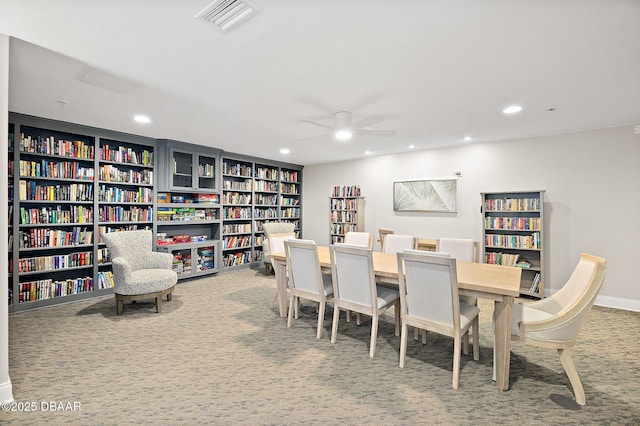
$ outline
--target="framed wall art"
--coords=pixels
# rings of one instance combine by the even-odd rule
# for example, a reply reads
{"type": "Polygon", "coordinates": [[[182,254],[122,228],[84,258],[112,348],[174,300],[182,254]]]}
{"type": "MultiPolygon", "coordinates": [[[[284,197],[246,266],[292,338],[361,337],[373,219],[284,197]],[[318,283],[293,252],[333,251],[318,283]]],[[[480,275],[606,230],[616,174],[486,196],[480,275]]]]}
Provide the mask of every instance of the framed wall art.
{"type": "Polygon", "coordinates": [[[394,211],[412,211],[435,212],[457,212],[457,179],[429,179],[427,180],[399,181],[393,183],[393,199],[394,211]]]}

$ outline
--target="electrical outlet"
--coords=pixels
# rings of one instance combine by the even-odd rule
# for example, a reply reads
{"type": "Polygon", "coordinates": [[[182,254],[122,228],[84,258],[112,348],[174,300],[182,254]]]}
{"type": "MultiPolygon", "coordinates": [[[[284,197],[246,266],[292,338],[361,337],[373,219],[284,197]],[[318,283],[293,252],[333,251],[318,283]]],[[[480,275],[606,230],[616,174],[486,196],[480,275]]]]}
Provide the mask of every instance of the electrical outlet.
{"type": "Polygon", "coordinates": [[[639,133],[640,135],[640,125],[635,125],[634,128],[634,134],[638,135],[639,133]]]}

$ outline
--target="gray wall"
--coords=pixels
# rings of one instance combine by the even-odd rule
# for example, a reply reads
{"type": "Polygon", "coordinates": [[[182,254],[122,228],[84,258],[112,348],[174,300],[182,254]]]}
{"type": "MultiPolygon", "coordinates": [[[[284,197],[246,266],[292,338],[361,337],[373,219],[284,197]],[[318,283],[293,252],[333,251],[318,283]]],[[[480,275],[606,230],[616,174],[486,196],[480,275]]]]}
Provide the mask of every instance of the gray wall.
{"type": "Polygon", "coordinates": [[[545,215],[547,282],[547,291],[554,291],[562,286],[573,269],[582,251],[605,257],[608,261],[607,276],[597,304],[640,311],[640,284],[635,268],[640,251],[640,135],[634,135],[632,126],[621,127],[511,141],[475,143],[459,147],[422,151],[305,167],[303,183],[303,236],[325,245],[329,243],[329,190],[336,185],[360,185],[366,199],[365,229],[377,235],[378,228],[391,228],[397,233],[406,233],[425,238],[464,237],[481,241],[480,192],[527,190],[546,190],[545,215]],[[392,181],[426,178],[454,177],[454,170],[463,171],[459,181],[459,204],[457,213],[395,213],[392,206],[392,181]]]}

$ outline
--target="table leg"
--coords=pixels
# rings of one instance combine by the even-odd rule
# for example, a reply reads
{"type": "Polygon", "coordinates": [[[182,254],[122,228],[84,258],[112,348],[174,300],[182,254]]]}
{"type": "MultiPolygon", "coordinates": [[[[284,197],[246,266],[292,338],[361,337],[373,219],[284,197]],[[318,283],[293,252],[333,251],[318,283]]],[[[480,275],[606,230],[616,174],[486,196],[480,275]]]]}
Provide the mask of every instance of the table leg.
{"type": "Polygon", "coordinates": [[[512,305],[515,299],[511,296],[504,296],[503,301],[495,301],[494,306],[495,330],[495,339],[494,350],[496,381],[497,389],[504,390],[509,390],[510,351],[511,333],[512,305]]]}
{"type": "Polygon", "coordinates": [[[276,286],[279,311],[281,317],[287,317],[287,294],[286,271],[286,263],[273,259],[272,264],[273,268],[276,279],[276,286]]]}

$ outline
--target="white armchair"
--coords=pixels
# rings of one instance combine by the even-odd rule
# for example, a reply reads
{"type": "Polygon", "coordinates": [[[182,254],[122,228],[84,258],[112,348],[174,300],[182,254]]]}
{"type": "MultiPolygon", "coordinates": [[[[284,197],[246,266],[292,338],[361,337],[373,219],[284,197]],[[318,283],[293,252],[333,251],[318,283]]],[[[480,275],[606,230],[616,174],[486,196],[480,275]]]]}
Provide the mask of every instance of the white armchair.
{"type": "Polygon", "coordinates": [[[273,234],[294,232],[296,226],[292,223],[278,222],[269,222],[267,223],[263,223],[263,229],[265,236],[264,236],[262,245],[263,249],[263,261],[265,265],[265,274],[269,275],[273,270],[271,260],[269,256],[270,252],[270,247],[268,239],[269,235],[273,234]]]}
{"type": "Polygon", "coordinates": [[[585,405],[586,400],[582,384],[572,359],[572,351],[578,335],[595,300],[602,286],[606,269],[606,259],[583,253],[571,276],[564,286],[550,297],[537,301],[514,306],[512,334],[513,339],[530,345],[557,350],[564,369],[571,383],[578,404],[585,405]]]}

